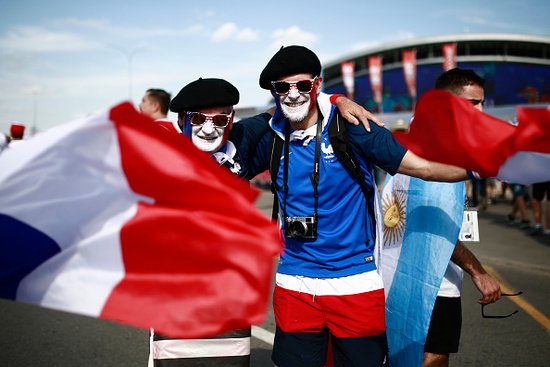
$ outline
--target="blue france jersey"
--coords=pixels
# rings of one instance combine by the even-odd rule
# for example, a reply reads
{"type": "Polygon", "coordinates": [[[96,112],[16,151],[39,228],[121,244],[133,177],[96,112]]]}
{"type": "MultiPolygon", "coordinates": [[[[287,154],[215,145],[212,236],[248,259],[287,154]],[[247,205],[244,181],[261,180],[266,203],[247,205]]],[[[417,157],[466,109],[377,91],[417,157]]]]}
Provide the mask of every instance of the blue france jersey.
{"type": "MultiPolygon", "coordinates": [[[[320,164],[317,238],[313,240],[285,238],[285,253],[281,256],[278,272],[285,274],[324,278],[348,276],[376,269],[373,257],[374,239],[370,216],[364,194],[359,185],[335,156],[328,135],[328,123],[323,130],[321,146],[320,164]]],[[[395,173],[406,151],[402,145],[395,141],[388,130],[371,123],[371,132],[367,133],[362,126],[346,125],[350,141],[364,172],[367,185],[372,186],[372,163],[392,174],[395,173]]],[[[314,191],[310,178],[314,171],[315,137],[308,144],[304,145],[302,140],[291,142],[289,148],[289,162],[288,195],[286,199],[286,216],[314,216],[314,191]]],[[[284,195],[283,186],[284,152],[277,176],[279,204],[282,216],[284,195]]],[[[332,121],[333,108],[328,121],[332,121]]]]}

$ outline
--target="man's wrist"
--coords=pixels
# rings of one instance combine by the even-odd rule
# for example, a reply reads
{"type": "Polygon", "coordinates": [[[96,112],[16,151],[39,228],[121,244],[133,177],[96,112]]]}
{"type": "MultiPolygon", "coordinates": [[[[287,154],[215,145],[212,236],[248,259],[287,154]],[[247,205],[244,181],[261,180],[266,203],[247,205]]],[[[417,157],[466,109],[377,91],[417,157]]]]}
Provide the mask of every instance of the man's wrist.
{"type": "Polygon", "coordinates": [[[467,173],[470,178],[470,179],[475,180],[480,180],[482,179],[479,173],[473,171],[467,170],[467,173]]]}
{"type": "Polygon", "coordinates": [[[336,105],[336,99],[339,97],[345,97],[344,95],[340,94],[334,94],[330,96],[330,100],[331,104],[336,105]]]}

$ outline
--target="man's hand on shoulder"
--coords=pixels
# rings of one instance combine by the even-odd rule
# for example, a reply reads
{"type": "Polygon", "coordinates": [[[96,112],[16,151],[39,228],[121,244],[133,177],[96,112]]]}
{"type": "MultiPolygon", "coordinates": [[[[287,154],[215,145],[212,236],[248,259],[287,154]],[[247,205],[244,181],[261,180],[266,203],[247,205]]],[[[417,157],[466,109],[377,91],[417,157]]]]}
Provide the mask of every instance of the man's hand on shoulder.
{"type": "Polygon", "coordinates": [[[372,113],[348,98],[342,95],[332,95],[330,98],[331,102],[338,107],[342,115],[350,124],[357,125],[361,122],[366,130],[370,132],[370,127],[369,120],[370,120],[379,126],[384,127],[384,123],[380,120],[372,113]]]}

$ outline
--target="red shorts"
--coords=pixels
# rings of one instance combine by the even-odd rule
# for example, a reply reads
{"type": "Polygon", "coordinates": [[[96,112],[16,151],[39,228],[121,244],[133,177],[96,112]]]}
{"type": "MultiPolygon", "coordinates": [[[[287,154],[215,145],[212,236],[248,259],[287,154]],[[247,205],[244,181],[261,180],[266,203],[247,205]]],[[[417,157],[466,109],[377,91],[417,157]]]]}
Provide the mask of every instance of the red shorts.
{"type": "MultiPolygon", "coordinates": [[[[340,292],[341,286],[333,289],[325,285],[332,280],[323,279],[318,281],[324,282],[319,287],[315,286],[299,290],[294,287],[284,288],[277,283],[274,291],[273,302],[276,322],[278,327],[285,332],[320,332],[327,329],[336,337],[360,337],[377,335],[385,332],[385,305],[384,292],[377,278],[374,285],[363,279],[354,277],[346,277],[354,282],[362,282],[353,287],[361,292],[349,291],[340,292]]],[[[337,278],[336,283],[347,278],[337,278]]],[[[370,275],[378,277],[375,271],[370,275]]],[[[349,282],[344,288],[349,288],[349,282]]]]}

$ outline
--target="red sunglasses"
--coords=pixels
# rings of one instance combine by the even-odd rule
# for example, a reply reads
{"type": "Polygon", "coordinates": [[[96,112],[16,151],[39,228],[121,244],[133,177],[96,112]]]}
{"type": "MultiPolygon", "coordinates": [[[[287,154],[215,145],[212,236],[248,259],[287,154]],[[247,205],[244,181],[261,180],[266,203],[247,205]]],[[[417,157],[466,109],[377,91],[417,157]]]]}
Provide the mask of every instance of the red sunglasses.
{"type": "Polygon", "coordinates": [[[279,95],[285,95],[289,93],[291,87],[295,87],[300,93],[309,93],[313,88],[314,84],[317,79],[317,75],[315,78],[311,79],[302,80],[294,82],[280,81],[272,81],[271,83],[273,87],[275,92],[279,95]]]}
{"type": "Polygon", "coordinates": [[[186,112],[187,115],[191,124],[195,126],[202,126],[207,120],[211,120],[213,124],[217,127],[225,127],[231,122],[233,117],[233,113],[229,114],[206,114],[199,112],[186,112]]]}

